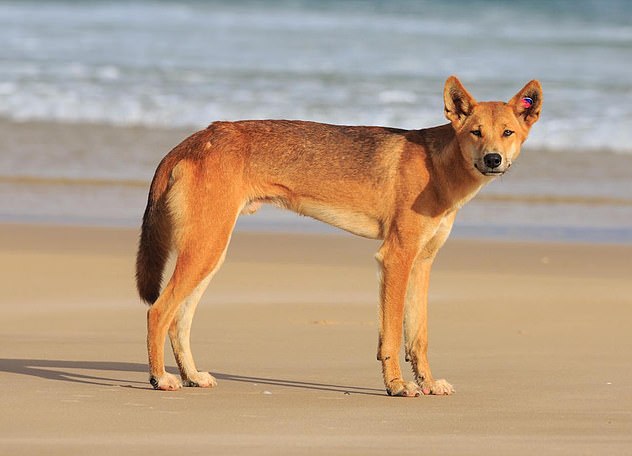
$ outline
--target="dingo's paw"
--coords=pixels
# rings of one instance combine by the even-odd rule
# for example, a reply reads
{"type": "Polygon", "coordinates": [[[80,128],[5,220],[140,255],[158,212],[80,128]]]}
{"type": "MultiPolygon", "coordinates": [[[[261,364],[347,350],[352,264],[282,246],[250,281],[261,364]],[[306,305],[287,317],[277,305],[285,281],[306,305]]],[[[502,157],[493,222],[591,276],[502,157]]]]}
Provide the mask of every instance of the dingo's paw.
{"type": "Polygon", "coordinates": [[[173,391],[180,389],[183,386],[179,378],[169,373],[165,372],[162,376],[158,378],[152,375],[150,377],[150,382],[154,389],[158,390],[173,391]]]}
{"type": "Polygon", "coordinates": [[[211,388],[217,386],[217,382],[215,378],[211,374],[207,372],[197,372],[196,374],[188,378],[183,380],[183,386],[188,387],[194,387],[211,388]]]}
{"type": "Polygon", "coordinates": [[[392,380],[387,386],[386,391],[389,396],[412,397],[417,397],[421,395],[421,392],[418,385],[413,382],[406,382],[402,380],[392,380]]]}
{"type": "Polygon", "coordinates": [[[425,381],[420,384],[421,392],[425,395],[447,395],[454,394],[455,390],[452,385],[448,383],[445,379],[440,379],[432,381],[425,381]]]}

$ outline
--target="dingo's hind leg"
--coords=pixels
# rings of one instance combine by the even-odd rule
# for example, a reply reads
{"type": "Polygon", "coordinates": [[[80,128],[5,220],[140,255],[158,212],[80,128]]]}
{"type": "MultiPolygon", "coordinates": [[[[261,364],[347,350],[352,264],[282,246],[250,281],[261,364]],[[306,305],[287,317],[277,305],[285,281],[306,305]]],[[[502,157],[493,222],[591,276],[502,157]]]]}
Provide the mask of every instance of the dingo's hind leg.
{"type": "MultiPolygon", "coordinates": [[[[216,386],[216,382],[210,373],[198,371],[195,365],[191,351],[190,344],[190,334],[193,317],[197,306],[202,295],[207,287],[213,273],[211,273],[197,285],[192,292],[179,307],[177,312],[169,327],[168,332],[173,352],[182,378],[183,386],[188,386],[211,387],[216,386]]],[[[215,270],[219,269],[219,263],[215,270]]]]}
{"type": "Polygon", "coordinates": [[[213,387],[217,384],[215,379],[209,372],[199,372],[196,367],[192,354],[190,346],[190,334],[192,323],[196,308],[213,275],[221,266],[223,262],[228,244],[228,240],[226,240],[226,245],[217,263],[213,269],[194,289],[179,308],[169,328],[169,336],[174,355],[181,375],[184,386],[195,387],[213,387]]]}
{"type": "Polygon", "coordinates": [[[197,371],[190,348],[190,330],[195,310],[200,299],[212,277],[222,264],[236,220],[243,203],[237,187],[233,186],[232,191],[225,191],[230,187],[219,179],[213,186],[202,185],[196,177],[195,170],[184,165],[176,172],[176,179],[170,191],[169,204],[173,220],[174,245],[177,252],[176,264],[171,278],[155,303],[149,308],[147,316],[147,342],[149,361],[150,381],[155,389],[176,390],[182,386],[182,382],[175,376],[166,372],[164,362],[164,348],[166,336],[168,332],[176,361],[185,386],[195,386],[210,387],[216,385],[215,380],[210,374],[197,371]]]}
{"type": "Polygon", "coordinates": [[[235,218],[215,229],[204,227],[206,231],[203,237],[190,238],[184,242],[185,246],[179,253],[172,277],[157,301],[148,311],[148,347],[151,384],[157,389],[172,390],[179,389],[183,384],[175,377],[164,370],[164,344],[168,328],[172,348],[185,386],[199,386],[208,387],[215,386],[215,380],[210,374],[198,372],[193,359],[190,347],[190,330],[195,310],[201,297],[212,277],[223,261],[236,216],[235,218]]]}

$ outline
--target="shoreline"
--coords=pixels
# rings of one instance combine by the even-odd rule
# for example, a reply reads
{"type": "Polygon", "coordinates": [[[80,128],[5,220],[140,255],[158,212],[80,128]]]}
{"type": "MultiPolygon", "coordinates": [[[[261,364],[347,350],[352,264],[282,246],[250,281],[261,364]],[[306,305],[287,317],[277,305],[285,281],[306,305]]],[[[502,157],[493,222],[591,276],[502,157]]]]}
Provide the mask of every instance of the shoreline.
{"type": "MultiPolygon", "coordinates": [[[[516,194],[495,192],[496,193],[484,193],[475,197],[477,201],[489,203],[505,203],[510,202],[528,204],[565,204],[581,206],[603,206],[607,205],[620,206],[632,206],[632,197],[618,196],[565,195],[555,195],[531,193],[516,194]]],[[[30,175],[0,176],[0,184],[71,187],[105,187],[118,186],[148,190],[152,180],[134,179],[101,178],[63,177],[51,177],[30,175]]]]}
{"type": "MultiPolygon", "coordinates": [[[[17,123],[0,120],[0,199],[0,223],[28,223],[43,224],[135,227],[139,225],[146,201],[149,183],[158,162],[170,149],[194,131],[186,129],[155,129],[143,127],[122,127],[92,124],[61,124],[46,122],[17,123]]],[[[593,153],[552,152],[529,148],[527,142],[525,149],[508,174],[490,184],[459,212],[454,231],[454,237],[487,239],[615,243],[632,244],[632,201],[627,190],[632,179],[632,155],[610,152],[599,153],[599,166],[595,166],[593,153]]],[[[334,232],[328,226],[282,211],[265,208],[256,215],[240,218],[238,230],[257,231],[328,233],[334,232]]]]}
{"type": "MultiPolygon", "coordinates": [[[[449,239],[477,242],[564,244],[565,245],[616,245],[627,246],[632,245],[632,228],[557,226],[485,225],[463,224],[456,222],[449,239]]],[[[285,211],[281,214],[254,219],[252,215],[240,216],[234,233],[270,235],[301,235],[332,236],[347,238],[356,236],[318,221],[285,211]]],[[[140,230],[141,216],[136,220],[115,218],[56,218],[43,216],[39,217],[5,218],[0,215],[0,226],[31,226],[44,229],[48,227],[76,229],[101,229],[140,230]]]]}

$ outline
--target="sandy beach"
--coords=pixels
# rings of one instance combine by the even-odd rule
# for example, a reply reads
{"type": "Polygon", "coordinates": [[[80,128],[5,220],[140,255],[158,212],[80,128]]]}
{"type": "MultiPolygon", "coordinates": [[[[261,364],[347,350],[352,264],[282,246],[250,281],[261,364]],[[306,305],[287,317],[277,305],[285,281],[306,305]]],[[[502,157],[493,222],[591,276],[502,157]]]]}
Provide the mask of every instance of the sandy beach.
{"type": "Polygon", "coordinates": [[[147,381],[145,346],[145,309],[134,292],[133,275],[136,229],[75,228],[0,224],[0,302],[2,318],[0,352],[0,454],[115,454],[385,454],[631,454],[632,398],[630,392],[632,336],[628,328],[632,317],[632,246],[450,240],[437,260],[431,288],[430,351],[434,374],[452,381],[458,392],[451,397],[392,398],[385,396],[375,355],[377,332],[376,242],[346,236],[236,233],[225,264],[202,300],[193,329],[193,350],[200,368],[211,370],[220,382],[213,390],[191,388],[172,393],[152,391],[147,381]]]}
{"type": "MultiPolygon", "coordinates": [[[[0,455],[339,455],[632,455],[632,128],[632,79],[632,2],[626,0],[521,2],[437,2],[365,0],[361,2],[149,0],[122,2],[48,0],[3,2],[0,8],[0,422],[0,455]],[[137,236],[151,178],[162,157],[187,136],[217,120],[297,119],[347,125],[381,125],[412,130],[445,124],[444,82],[455,74],[477,100],[508,100],[532,78],[541,81],[544,90],[542,115],[510,171],[483,189],[459,214],[450,240],[438,256],[430,287],[430,361],[435,378],[446,378],[457,390],[449,397],[391,398],[385,394],[377,351],[378,278],[374,254],[380,243],[357,238],[288,212],[265,207],[254,216],[240,218],[225,263],[203,297],[193,324],[192,347],[198,367],[213,373],[220,383],[215,389],[186,388],[176,392],[153,391],[147,378],[146,309],[135,292],[134,269],[137,236]]],[[[167,368],[176,374],[175,361],[168,349],[167,368]]]]}

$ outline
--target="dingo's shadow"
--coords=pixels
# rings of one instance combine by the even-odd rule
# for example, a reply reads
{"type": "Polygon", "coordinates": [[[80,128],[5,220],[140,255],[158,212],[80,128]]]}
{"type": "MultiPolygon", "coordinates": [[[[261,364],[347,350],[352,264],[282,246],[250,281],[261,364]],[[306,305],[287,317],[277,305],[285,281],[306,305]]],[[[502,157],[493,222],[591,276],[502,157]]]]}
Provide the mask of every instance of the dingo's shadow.
{"type": "MultiPolygon", "coordinates": [[[[146,374],[147,368],[146,364],[123,362],[79,361],[32,359],[12,359],[0,358],[0,371],[12,374],[26,375],[44,379],[102,386],[114,386],[139,389],[152,389],[147,381],[133,380],[129,378],[116,378],[122,373],[141,373],[146,374]]],[[[355,394],[384,396],[384,391],[376,388],[329,384],[249,376],[212,372],[218,380],[248,383],[255,383],[259,385],[268,385],[281,387],[355,394]]],[[[177,375],[177,370],[172,368],[167,370],[177,375]]]]}

